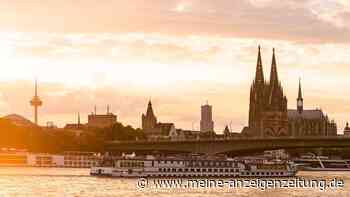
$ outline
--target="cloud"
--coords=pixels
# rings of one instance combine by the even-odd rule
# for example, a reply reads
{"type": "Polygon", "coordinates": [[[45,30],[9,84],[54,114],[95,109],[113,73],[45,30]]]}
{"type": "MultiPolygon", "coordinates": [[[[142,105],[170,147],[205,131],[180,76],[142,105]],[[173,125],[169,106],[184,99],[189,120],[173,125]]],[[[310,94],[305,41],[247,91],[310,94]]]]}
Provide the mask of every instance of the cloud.
{"type": "Polygon", "coordinates": [[[56,32],[127,33],[133,32],[150,33],[159,33],[169,35],[216,35],[228,37],[255,38],[277,40],[288,40],[292,41],[313,43],[336,42],[349,42],[348,13],[349,7],[346,1],[316,1],[312,0],[302,1],[295,0],[291,1],[267,1],[245,0],[241,1],[221,0],[216,1],[206,0],[155,0],[151,2],[143,0],[137,0],[137,3],[131,3],[121,0],[107,1],[103,3],[94,0],[88,1],[43,1],[33,0],[24,2],[16,1],[6,1],[0,10],[0,21],[3,25],[3,30],[56,32]]]}
{"type": "Polygon", "coordinates": [[[348,95],[344,91],[350,84],[348,77],[350,70],[349,20],[350,6],[347,0],[329,1],[318,1],[314,0],[300,1],[244,0],[240,1],[222,0],[151,0],[136,0],[132,3],[121,0],[109,0],[102,3],[96,0],[82,1],[55,0],[51,1],[28,0],[30,1],[4,0],[0,9],[0,44],[0,67],[7,72],[0,72],[1,83],[0,112],[23,112],[27,117],[31,117],[32,111],[28,103],[32,95],[32,83],[28,81],[36,76],[41,80],[41,95],[44,100],[44,106],[40,109],[43,116],[41,121],[56,120],[61,124],[75,120],[75,116],[78,110],[86,116],[96,104],[101,111],[109,103],[119,116],[120,120],[136,126],[140,125],[139,114],[145,111],[145,106],[149,97],[153,97],[159,119],[164,122],[173,121],[180,127],[191,128],[193,122],[198,125],[200,103],[207,99],[214,105],[215,116],[219,130],[232,119],[235,130],[239,130],[247,121],[248,99],[249,88],[255,69],[257,45],[261,43],[264,69],[267,79],[270,68],[272,48],[276,47],[279,75],[288,97],[290,106],[294,106],[298,78],[302,77],[303,84],[310,106],[315,105],[329,106],[331,114],[335,113],[344,120],[347,107],[345,102],[327,95],[348,95]],[[326,101],[319,101],[317,97],[322,97],[326,101]]]}

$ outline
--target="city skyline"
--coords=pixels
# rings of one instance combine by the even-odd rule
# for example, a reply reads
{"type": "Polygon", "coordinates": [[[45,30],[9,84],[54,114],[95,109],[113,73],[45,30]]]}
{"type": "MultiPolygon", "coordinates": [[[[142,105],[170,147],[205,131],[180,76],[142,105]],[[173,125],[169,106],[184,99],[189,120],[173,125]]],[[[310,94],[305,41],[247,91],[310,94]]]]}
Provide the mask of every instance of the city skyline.
{"type": "MultiPolygon", "coordinates": [[[[34,106],[34,114],[33,112],[34,118],[34,124],[38,124],[37,120],[38,118],[38,112],[35,105],[33,105],[33,100],[39,98],[38,91],[37,83],[37,79],[35,79],[34,94],[34,96],[30,103],[32,107],[33,106],[34,106]]],[[[302,90],[301,87],[301,80],[299,77],[298,92],[298,96],[297,100],[301,99],[302,90]]],[[[201,106],[201,117],[200,124],[203,124],[201,123],[203,116],[203,107],[205,106],[209,106],[208,103],[208,99],[205,104],[201,106]]],[[[97,113],[97,108],[95,104],[93,110],[89,116],[92,114],[96,115],[97,114],[101,114],[101,115],[105,114],[105,113],[97,113]]],[[[258,64],[261,66],[260,44],[258,47],[258,64]]],[[[194,124],[194,122],[192,122],[192,130],[198,130],[202,130],[201,125],[199,125],[199,129],[194,124]]],[[[110,110],[110,106],[108,103],[106,106],[106,115],[111,113],[110,110]]],[[[273,61],[275,66],[276,62],[275,55],[273,55],[272,61],[273,61]]],[[[78,124],[80,124],[80,112],[78,112],[78,124]]],[[[228,125],[232,126],[232,122],[225,124],[225,129],[228,125]]],[[[263,69],[260,69],[260,74],[264,74],[265,73],[263,69]]],[[[149,102],[148,104],[149,106],[151,102],[151,98],[149,98],[149,102]]],[[[65,122],[61,124],[68,124],[71,122],[65,122]]],[[[258,68],[257,66],[256,75],[258,75],[258,68]]],[[[213,106],[210,106],[210,118],[211,116],[211,107],[213,106]]],[[[39,99],[40,104],[37,106],[41,106],[41,102],[39,99]]],[[[48,122],[50,122],[55,123],[52,120],[48,122]]],[[[273,54],[275,50],[273,47],[273,54]]],[[[232,131],[235,132],[241,132],[239,131],[232,131]]],[[[124,122],[124,123],[128,125],[129,124],[124,122]]],[[[331,118],[330,120],[335,120],[331,118]]],[[[313,108],[308,108],[311,109],[315,109],[313,108]]],[[[319,108],[315,108],[316,110],[319,108]]],[[[256,81],[257,79],[253,80],[256,81]]],[[[299,107],[299,103],[298,106],[296,107],[299,107]]],[[[327,115],[327,114],[328,113],[324,114],[327,115]]],[[[219,133],[221,133],[220,130],[219,133]]]]}
{"type": "Polygon", "coordinates": [[[108,6],[91,0],[78,10],[78,4],[61,1],[53,1],[39,4],[38,0],[33,0],[26,3],[8,0],[0,10],[0,40],[2,44],[0,48],[0,116],[17,113],[32,120],[32,108],[27,104],[33,95],[33,83],[35,76],[40,80],[39,94],[45,105],[40,108],[39,124],[43,125],[48,121],[53,121],[60,126],[76,120],[76,115],[79,111],[84,123],[96,104],[98,113],[104,113],[108,103],[121,122],[137,127],[141,126],[141,113],[145,111],[149,97],[153,99],[154,109],[160,121],[172,120],[177,127],[190,129],[195,121],[195,127],[199,130],[200,107],[207,99],[213,106],[213,115],[216,131],[221,132],[232,120],[232,129],[237,132],[247,125],[248,113],[249,87],[254,75],[257,45],[262,45],[263,65],[269,67],[273,46],[278,57],[279,72],[288,100],[288,108],[296,108],[296,102],[299,76],[302,81],[305,108],[321,107],[338,123],[338,130],[342,131],[350,114],[350,105],[346,98],[350,96],[346,90],[350,85],[348,77],[350,61],[348,57],[350,50],[348,21],[349,5],[348,1],[329,1],[320,3],[316,1],[296,1],[280,2],[247,0],[237,3],[226,0],[217,1],[214,5],[211,1],[188,0],[158,1],[150,6],[146,1],[140,1],[138,5],[132,6],[119,1],[113,1],[108,6]],[[63,20],[55,17],[63,12],[66,19],[71,18],[75,20],[63,20]],[[131,19],[128,23],[123,22],[125,18],[131,19]]]}

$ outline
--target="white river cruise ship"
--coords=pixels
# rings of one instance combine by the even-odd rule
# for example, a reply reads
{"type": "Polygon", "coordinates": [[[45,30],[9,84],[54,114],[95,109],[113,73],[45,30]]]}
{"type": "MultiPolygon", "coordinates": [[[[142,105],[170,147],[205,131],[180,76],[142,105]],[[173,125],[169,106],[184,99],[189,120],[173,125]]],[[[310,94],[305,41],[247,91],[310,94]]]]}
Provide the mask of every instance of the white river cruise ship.
{"type": "Polygon", "coordinates": [[[91,168],[90,174],[94,176],[126,177],[203,177],[284,177],[295,176],[296,170],[294,163],[285,161],[249,160],[217,159],[168,158],[158,158],[137,157],[133,158],[114,158],[104,159],[101,166],[91,168]]]}

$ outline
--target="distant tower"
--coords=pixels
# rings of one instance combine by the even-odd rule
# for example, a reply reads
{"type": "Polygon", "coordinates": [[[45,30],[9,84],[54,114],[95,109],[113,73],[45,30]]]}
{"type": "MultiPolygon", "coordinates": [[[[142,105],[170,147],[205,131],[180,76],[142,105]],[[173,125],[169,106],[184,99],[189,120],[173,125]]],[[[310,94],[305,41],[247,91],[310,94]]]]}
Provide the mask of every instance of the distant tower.
{"type": "Polygon", "coordinates": [[[214,131],[214,123],[212,119],[212,106],[207,104],[209,103],[207,102],[206,104],[201,106],[201,114],[200,127],[200,131],[204,132],[213,131],[214,131]]]}
{"type": "Polygon", "coordinates": [[[153,110],[151,100],[150,100],[148,104],[148,105],[147,109],[146,114],[142,114],[142,129],[145,130],[149,130],[155,128],[157,124],[157,118],[154,113],[153,110]]]}
{"type": "Polygon", "coordinates": [[[303,101],[301,87],[301,82],[299,77],[299,88],[298,92],[297,105],[297,111],[300,113],[304,112],[303,111],[303,101]]]}
{"type": "Polygon", "coordinates": [[[37,126],[38,124],[38,107],[42,106],[42,102],[38,95],[37,86],[37,80],[35,80],[35,94],[31,101],[30,102],[31,106],[35,107],[34,108],[34,121],[37,126]]]}
{"type": "Polygon", "coordinates": [[[79,128],[81,123],[80,118],[80,112],[78,112],[78,126],[79,128]]]}

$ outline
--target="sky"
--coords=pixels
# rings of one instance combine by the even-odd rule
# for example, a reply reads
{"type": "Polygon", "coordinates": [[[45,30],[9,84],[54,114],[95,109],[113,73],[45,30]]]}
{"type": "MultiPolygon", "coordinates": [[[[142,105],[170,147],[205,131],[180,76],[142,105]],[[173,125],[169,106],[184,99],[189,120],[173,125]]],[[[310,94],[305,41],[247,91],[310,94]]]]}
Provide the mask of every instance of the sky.
{"type": "Polygon", "coordinates": [[[107,104],[111,105],[111,111],[117,115],[120,122],[137,127],[141,127],[141,114],[145,112],[148,100],[152,100],[155,112],[160,122],[174,122],[177,128],[192,129],[199,129],[200,113],[200,106],[207,101],[213,106],[213,118],[215,122],[215,130],[220,134],[226,124],[231,125],[232,131],[239,132],[248,122],[249,89],[254,77],[258,45],[262,46],[262,55],[265,78],[268,78],[271,64],[272,48],[276,48],[276,53],[279,77],[288,99],[288,108],[295,108],[299,77],[301,78],[304,98],[304,108],[311,109],[320,108],[337,122],[339,132],[343,131],[346,121],[350,120],[350,93],[348,89],[350,85],[350,0],[291,0],[287,1],[259,0],[134,0],[130,1],[120,0],[52,0],[48,1],[36,0],[1,0],[0,13],[0,116],[15,113],[33,120],[33,108],[28,104],[34,92],[34,79],[37,78],[39,83],[39,94],[43,101],[43,105],[39,111],[39,123],[45,125],[47,121],[52,121],[59,126],[76,122],[77,113],[80,112],[82,121],[86,123],[88,114],[92,112],[96,104],[98,113],[105,113],[107,104]]]}

